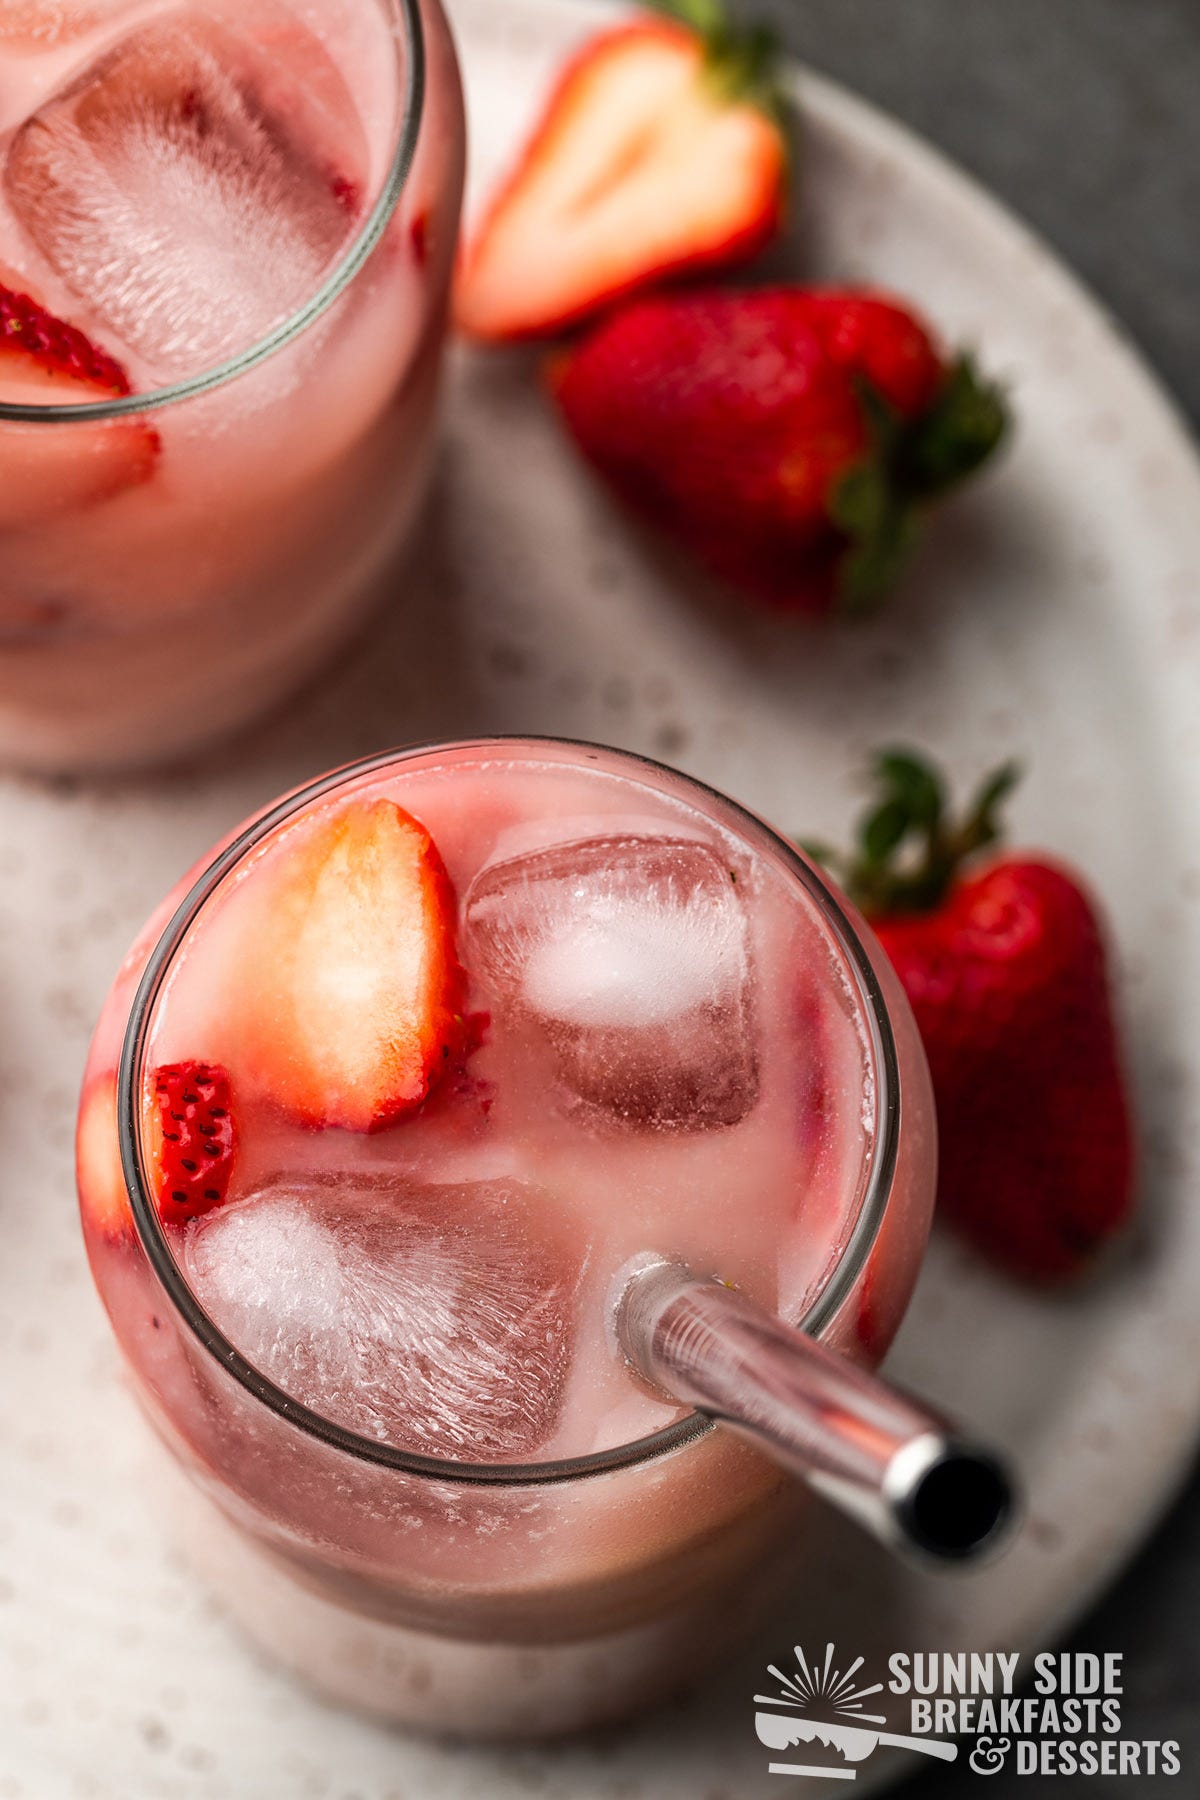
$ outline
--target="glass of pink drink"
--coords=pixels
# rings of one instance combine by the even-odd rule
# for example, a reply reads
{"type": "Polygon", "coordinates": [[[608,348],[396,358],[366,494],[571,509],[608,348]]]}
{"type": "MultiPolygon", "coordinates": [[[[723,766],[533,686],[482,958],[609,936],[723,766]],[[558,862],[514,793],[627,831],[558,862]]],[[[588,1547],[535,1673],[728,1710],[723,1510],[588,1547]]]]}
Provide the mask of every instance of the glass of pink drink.
{"type": "Polygon", "coordinates": [[[465,137],[455,49],[435,0],[7,0],[0,8],[0,760],[35,769],[100,769],[178,756],[244,723],[315,673],[385,591],[427,481],[447,297],[461,199],[465,137]]]}
{"type": "Polygon", "coordinates": [[[643,1383],[613,1347],[613,1290],[623,1268],[649,1250],[721,1278],[864,1365],[880,1361],[903,1315],[925,1246],[933,1194],[933,1119],[927,1072],[908,1007],[877,946],[810,865],[748,813],[677,773],[626,754],[553,741],[498,740],[385,755],[325,778],[254,821],[179,885],[138,941],[112,989],[91,1050],[79,1121],[79,1179],[86,1247],[133,1386],[165,1447],[187,1547],[252,1634],[328,1695],[393,1721],[469,1735],[555,1733],[621,1715],[692,1675],[778,1588],[784,1549],[803,1552],[802,1491],[755,1448],[643,1383]]]}

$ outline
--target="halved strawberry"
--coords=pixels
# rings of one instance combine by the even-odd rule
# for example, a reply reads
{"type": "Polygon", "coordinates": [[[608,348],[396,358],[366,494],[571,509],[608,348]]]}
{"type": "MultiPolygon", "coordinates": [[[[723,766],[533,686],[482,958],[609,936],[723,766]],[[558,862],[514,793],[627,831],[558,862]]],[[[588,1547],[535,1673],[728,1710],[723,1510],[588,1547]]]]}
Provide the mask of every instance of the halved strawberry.
{"type": "Polygon", "coordinates": [[[488,341],[556,332],[645,283],[671,275],[745,263],[776,234],[784,214],[789,150],[769,39],[762,33],[737,34],[729,25],[718,0],[692,0],[687,9],[700,29],[665,20],[645,20],[603,32],[584,47],[562,76],[535,135],[487,214],[459,269],[455,306],[457,324],[467,334],[488,341]]]}
{"type": "Polygon", "coordinates": [[[242,999],[234,999],[239,1064],[258,1090],[303,1123],[366,1132],[381,1129],[419,1106],[442,1075],[458,1066],[467,1036],[463,1012],[465,981],[455,949],[456,898],[439,854],[425,826],[388,800],[354,802],[294,829],[276,883],[269,888],[266,912],[236,978],[242,999]]]}
{"type": "MultiPolygon", "coordinates": [[[[148,480],[161,447],[157,433],[142,419],[63,423],[0,421],[0,530],[22,528],[58,513],[91,505],[148,480]]],[[[0,402],[38,406],[90,404],[128,395],[131,386],[121,365],[74,326],[54,316],[33,297],[6,283],[0,270],[0,402]]]]}
{"type": "Polygon", "coordinates": [[[110,1072],[90,1082],[83,1095],[76,1129],[76,1164],[79,1199],[85,1222],[99,1235],[113,1242],[134,1234],[134,1222],[122,1171],[117,1129],[117,1085],[115,1073],[110,1072]]]}
{"type": "Polygon", "coordinates": [[[148,1102],[148,1156],[159,1214],[165,1223],[183,1223],[220,1205],[227,1196],[237,1146],[230,1078],[221,1066],[200,1062],[186,1062],[157,1068],[150,1078],[148,1102]]]}

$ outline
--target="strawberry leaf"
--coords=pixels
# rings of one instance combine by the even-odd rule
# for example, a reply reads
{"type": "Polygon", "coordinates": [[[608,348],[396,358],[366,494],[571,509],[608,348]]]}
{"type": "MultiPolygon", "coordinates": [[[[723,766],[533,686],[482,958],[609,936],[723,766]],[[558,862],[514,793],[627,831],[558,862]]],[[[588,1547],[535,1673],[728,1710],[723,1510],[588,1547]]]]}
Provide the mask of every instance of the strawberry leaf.
{"type": "Polygon", "coordinates": [[[766,25],[737,26],[731,19],[724,0],[649,0],[652,7],[694,31],[704,42],[706,74],[722,98],[732,103],[745,103],[757,107],[776,124],[785,138],[790,136],[794,112],[781,75],[781,56],[778,36],[766,25]]]}
{"type": "Polygon", "coordinates": [[[819,860],[842,872],[846,892],[867,915],[876,917],[933,910],[942,902],[964,863],[1001,838],[999,810],[1021,776],[1018,765],[1011,762],[987,777],[960,824],[949,815],[945,786],[936,769],[920,753],[895,747],[878,753],[871,764],[876,797],[857,830],[857,857],[844,865],[826,852],[819,860]]]}
{"type": "Polygon", "coordinates": [[[653,9],[664,13],[690,28],[707,40],[727,34],[730,28],[727,10],[722,0],[648,0],[653,9]]]}
{"type": "Polygon", "coordinates": [[[976,797],[959,835],[961,854],[965,855],[986,847],[1003,835],[998,816],[1002,804],[1020,781],[1022,772],[1019,764],[1013,761],[1004,765],[985,780],[976,797]]]}
{"type": "Polygon", "coordinates": [[[861,616],[870,612],[894,585],[909,558],[917,535],[916,522],[910,511],[898,502],[884,461],[874,459],[849,470],[837,484],[829,508],[831,520],[847,537],[850,543],[841,563],[838,580],[840,608],[844,614],[861,616]]]}
{"type": "Polygon", "coordinates": [[[855,381],[872,448],[868,458],[842,475],[831,496],[828,509],[831,522],[845,534],[849,544],[839,570],[840,611],[849,616],[871,613],[901,575],[919,536],[919,513],[925,505],[968,477],[993,454],[1008,429],[1008,410],[1000,388],[982,380],[969,356],[955,362],[934,405],[917,421],[904,421],[870,381],[860,375],[855,381]]]}
{"type": "Polygon", "coordinates": [[[905,433],[897,455],[896,476],[905,491],[915,499],[928,500],[949,490],[977,471],[996,451],[1009,429],[1009,410],[1002,388],[981,378],[972,357],[964,355],[953,365],[932,408],[905,433]]]}
{"type": "Polygon", "coordinates": [[[875,762],[876,777],[906,806],[912,822],[929,830],[936,830],[940,825],[944,802],[943,784],[933,766],[913,752],[901,750],[887,750],[879,753],[875,762]]]}
{"type": "Polygon", "coordinates": [[[901,800],[893,798],[885,801],[865,818],[860,829],[859,842],[863,858],[872,868],[885,863],[908,834],[912,821],[907,808],[901,800]]]}

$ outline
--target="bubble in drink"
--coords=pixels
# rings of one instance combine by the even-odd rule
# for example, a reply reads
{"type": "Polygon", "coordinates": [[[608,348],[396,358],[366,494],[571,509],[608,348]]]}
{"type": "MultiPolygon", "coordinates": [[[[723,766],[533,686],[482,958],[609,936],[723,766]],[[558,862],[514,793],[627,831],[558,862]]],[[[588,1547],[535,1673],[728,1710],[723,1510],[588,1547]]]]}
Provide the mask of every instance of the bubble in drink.
{"type": "Polygon", "coordinates": [[[561,1080],[587,1105],[633,1124],[699,1130],[735,1125],[755,1106],[758,1090],[747,917],[737,887],[738,873],[712,849],[691,840],[628,836],[561,844],[541,852],[493,864],[476,879],[467,901],[468,957],[494,990],[497,1003],[510,1017],[530,1020],[552,1047],[561,1080]]]}
{"type": "Polygon", "coordinates": [[[322,46],[298,21],[263,0],[221,21],[202,11],[178,11],[138,28],[30,117],[15,135],[5,173],[9,200],[27,234],[63,280],[112,333],[165,373],[195,372],[255,343],[310,299],[354,229],[353,196],[360,188],[366,148],[350,92],[322,46]]]}
{"type": "Polygon", "coordinates": [[[557,1426],[570,1359],[571,1331],[580,1264],[546,1237],[547,1196],[513,1181],[420,1187],[359,1172],[351,1177],[279,1179],[232,1208],[212,1213],[189,1227],[184,1253],[188,1277],[200,1303],[249,1360],[297,1400],[354,1432],[426,1455],[481,1461],[522,1461],[539,1453],[557,1426]]]}

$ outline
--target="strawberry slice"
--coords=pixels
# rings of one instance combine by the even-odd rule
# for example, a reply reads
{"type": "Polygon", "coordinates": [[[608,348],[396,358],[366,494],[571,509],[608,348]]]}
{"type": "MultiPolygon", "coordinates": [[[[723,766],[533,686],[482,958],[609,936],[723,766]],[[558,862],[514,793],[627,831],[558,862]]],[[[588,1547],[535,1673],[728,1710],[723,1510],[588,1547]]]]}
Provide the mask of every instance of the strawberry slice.
{"type": "Polygon", "coordinates": [[[150,1080],[149,1158],[159,1213],[164,1222],[178,1224],[206,1213],[222,1203],[227,1195],[237,1147],[230,1078],[221,1066],[200,1062],[188,1062],[156,1068],[150,1080]]]}
{"type": "Polygon", "coordinates": [[[764,33],[735,34],[716,0],[694,0],[689,9],[703,29],[650,19],[604,32],[590,41],[566,69],[519,164],[494,201],[460,266],[455,305],[457,325],[470,336],[495,341],[555,332],[648,282],[672,275],[739,264],[753,257],[778,232],[784,212],[789,161],[784,111],[773,77],[773,49],[764,33]]]}
{"type": "Polygon", "coordinates": [[[304,1124],[366,1132],[383,1129],[420,1105],[443,1074],[461,1065],[467,1030],[463,1014],[465,979],[455,952],[455,892],[426,827],[389,800],[354,802],[293,831],[289,856],[268,896],[268,914],[238,975],[243,998],[237,1024],[238,1057],[253,1085],[304,1124]]]}
{"type": "MultiPolygon", "coordinates": [[[[53,424],[0,421],[0,531],[32,525],[56,513],[89,506],[148,480],[161,447],[157,433],[142,420],[120,420],[53,424]]],[[[122,366],[74,326],[54,316],[33,297],[6,283],[0,270],[0,402],[36,405],[84,405],[130,394],[130,385],[122,366]]]]}
{"type": "Polygon", "coordinates": [[[92,1231],[112,1243],[134,1235],[134,1222],[122,1171],[117,1130],[117,1086],[115,1074],[109,1072],[90,1083],[82,1098],[76,1132],[77,1183],[83,1217],[92,1231]]]}

